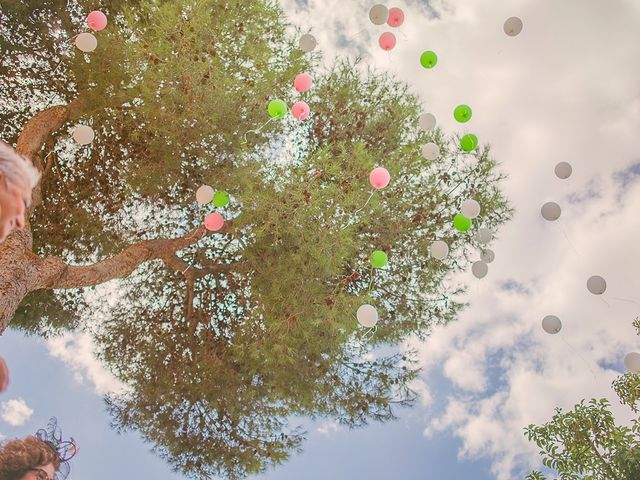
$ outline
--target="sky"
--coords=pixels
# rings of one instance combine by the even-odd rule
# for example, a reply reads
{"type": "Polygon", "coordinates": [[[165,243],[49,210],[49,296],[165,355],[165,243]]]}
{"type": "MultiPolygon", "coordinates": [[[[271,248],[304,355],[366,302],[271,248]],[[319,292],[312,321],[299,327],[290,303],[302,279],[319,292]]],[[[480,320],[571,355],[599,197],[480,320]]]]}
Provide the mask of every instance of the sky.
{"type": "MultiPolygon", "coordinates": [[[[371,25],[367,16],[373,2],[350,0],[282,0],[288,20],[315,35],[328,66],[335,56],[362,56],[367,63],[407,81],[446,132],[461,132],[450,112],[461,102],[473,106],[473,119],[464,127],[492,146],[492,154],[508,178],[502,186],[515,211],[514,219],[500,229],[490,247],[497,255],[484,280],[474,279],[469,270],[449,280],[468,284],[468,306],[456,322],[438,329],[423,343],[410,339],[402,349],[417,349],[423,372],[416,386],[422,395],[416,408],[401,411],[399,421],[351,431],[330,422],[304,422],[310,434],[302,452],[286,464],[255,478],[272,480],[369,478],[506,480],[520,477],[540,464],[536,447],[525,440],[523,427],[549,420],[555,407],[570,408],[582,398],[609,398],[619,422],[628,423],[631,413],[617,401],[610,382],[623,371],[622,359],[627,352],[640,350],[640,341],[630,323],[640,314],[638,234],[640,230],[640,152],[637,148],[640,114],[640,0],[519,0],[397,1],[388,5],[403,8],[406,21],[398,30],[371,25]],[[564,325],[560,335],[544,334],[540,320],[547,314],[557,315],[564,325]],[[506,17],[520,16],[525,26],[518,37],[507,37],[501,29],[506,17]],[[543,221],[539,207],[551,200],[563,207],[559,222],[543,221]],[[601,275],[608,283],[603,296],[590,295],[585,284],[590,275],[601,275]],[[377,36],[392,29],[399,41],[388,54],[377,47],[377,36]],[[440,60],[433,70],[422,69],[418,59],[424,49],[436,51],[440,60]],[[562,160],[571,163],[574,172],[568,181],[554,177],[554,166],[562,160]]],[[[11,332],[0,338],[0,354],[5,357],[12,371],[12,386],[0,399],[0,434],[10,438],[37,430],[52,415],[58,416],[64,432],[77,438],[81,451],[72,464],[71,479],[144,478],[180,479],[135,434],[115,435],[109,425],[101,395],[121,387],[93,358],[91,340],[81,333],[45,341],[11,332]]]]}

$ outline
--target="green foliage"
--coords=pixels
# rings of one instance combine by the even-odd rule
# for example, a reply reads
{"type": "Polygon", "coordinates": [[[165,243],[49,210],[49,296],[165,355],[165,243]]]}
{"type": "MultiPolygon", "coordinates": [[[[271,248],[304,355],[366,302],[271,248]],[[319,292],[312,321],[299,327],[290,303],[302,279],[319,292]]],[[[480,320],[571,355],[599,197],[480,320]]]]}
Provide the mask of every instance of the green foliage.
{"type": "Polygon", "coordinates": [[[471,235],[454,231],[451,221],[463,200],[473,196],[482,206],[481,224],[496,230],[512,213],[499,189],[500,176],[486,146],[469,155],[459,149],[459,138],[421,131],[416,122],[422,106],[404,83],[364,68],[361,62],[338,62],[326,71],[316,68],[317,57],[303,54],[287,34],[280,9],[270,2],[231,0],[141,0],[109,3],[109,28],[97,34],[99,48],[89,56],[79,53],[67,40],[79,31],[89,3],[35,2],[2,4],[3,78],[34,78],[34,83],[11,81],[0,87],[4,135],[13,140],[33,112],[32,99],[85,100],[81,122],[93,125],[97,135],[90,147],[79,147],[69,140],[70,126],[58,131],[44,150],[43,202],[32,219],[35,252],[82,264],[101,260],[142,239],[179,236],[201,222],[206,209],[193,209],[194,192],[203,182],[230,193],[231,201],[225,212],[230,228],[176,254],[193,265],[192,271],[223,265],[226,269],[191,278],[155,262],[146,263],[126,280],[112,283],[120,297],[116,305],[91,303],[91,295],[34,294],[23,306],[41,305],[38,314],[18,318],[19,326],[40,334],[76,324],[94,330],[100,357],[130,389],[106,400],[118,430],[138,430],[173,467],[195,478],[239,478],[279,463],[301,447],[304,432],[288,423],[291,417],[332,418],[352,428],[393,419],[396,407],[412,405],[417,396],[409,387],[418,374],[412,355],[397,355],[397,344],[414,335],[424,339],[435,324],[451,322],[463,305],[449,301],[444,278],[466,261],[475,245],[471,235]],[[305,97],[313,114],[305,123],[287,119],[269,122],[266,107],[271,98],[292,102],[291,79],[302,70],[314,74],[314,88],[305,97]],[[357,324],[354,311],[364,302],[374,304],[382,317],[370,340],[357,324]],[[371,197],[367,176],[373,167],[383,164],[391,172],[391,185],[371,197]],[[444,262],[430,258],[429,245],[437,238],[448,242],[451,254],[444,262]],[[419,147],[430,140],[439,144],[444,156],[433,163],[423,158],[419,147]],[[372,250],[384,250],[390,265],[374,272],[368,265],[372,250]],[[364,354],[378,346],[374,360],[364,354]]]}
{"type": "MultiPolygon", "coordinates": [[[[593,399],[588,402],[582,401],[571,411],[564,413],[558,409],[550,422],[540,426],[530,425],[525,429],[528,440],[536,443],[540,449],[543,464],[548,468],[557,471],[561,480],[585,479],[596,480],[634,480],[640,478],[640,418],[633,419],[630,427],[616,425],[607,399],[593,399]]],[[[637,413],[637,403],[640,396],[640,375],[628,372],[614,381],[613,386],[621,401],[637,413]]],[[[542,480],[546,478],[541,472],[533,471],[526,480],[542,480]]],[[[636,318],[634,324],[640,336],[640,321],[636,318]]]]}

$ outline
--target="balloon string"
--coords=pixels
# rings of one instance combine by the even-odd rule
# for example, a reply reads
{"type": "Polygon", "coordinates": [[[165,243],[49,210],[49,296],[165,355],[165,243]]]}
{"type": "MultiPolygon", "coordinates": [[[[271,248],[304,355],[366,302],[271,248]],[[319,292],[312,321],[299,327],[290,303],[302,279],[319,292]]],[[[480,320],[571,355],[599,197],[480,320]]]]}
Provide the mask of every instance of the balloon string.
{"type": "Polygon", "coordinates": [[[244,140],[243,145],[247,143],[248,143],[247,136],[248,133],[258,133],[272,121],[275,119],[271,118],[266,122],[262,126],[255,130],[250,130],[244,133],[244,140]]]}
{"type": "Polygon", "coordinates": [[[594,379],[598,380],[595,373],[588,362],[585,359],[574,347],[567,342],[562,334],[561,333],[560,337],[565,344],[575,353],[577,354],[589,369],[591,372],[594,378],[594,379]]]}
{"type": "Polygon", "coordinates": [[[375,275],[375,271],[374,267],[371,267],[370,277],[370,281],[368,289],[368,292],[370,292],[372,287],[373,281],[375,275]]]}
{"type": "Polygon", "coordinates": [[[634,300],[622,298],[620,297],[610,297],[613,299],[630,303],[633,303],[637,305],[640,305],[640,303],[634,300]]]}
{"type": "Polygon", "coordinates": [[[351,41],[354,38],[366,31],[366,29],[362,29],[364,30],[361,30],[352,36],[348,38],[347,37],[347,42],[351,41]]]}
{"type": "Polygon", "coordinates": [[[377,190],[373,190],[369,197],[363,206],[357,210],[353,212],[354,215],[358,213],[364,209],[368,204],[372,198],[376,191],[377,190]]]}
{"type": "Polygon", "coordinates": [[[605,299],[600,296],[599,295],[600,300],[601,300],[606,304],[608,308],[611,308],[611,306],[605,299]]]}

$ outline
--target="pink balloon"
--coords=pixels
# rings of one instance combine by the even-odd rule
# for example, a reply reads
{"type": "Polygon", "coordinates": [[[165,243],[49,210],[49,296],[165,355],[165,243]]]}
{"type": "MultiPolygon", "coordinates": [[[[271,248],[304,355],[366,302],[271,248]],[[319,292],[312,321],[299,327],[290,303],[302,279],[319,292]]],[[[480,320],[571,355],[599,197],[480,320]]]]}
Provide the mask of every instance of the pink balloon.
{"type": "Polygon", "coordinates": [[[204,223],[206,229],[212,231],[218,231],[223,227],[224,223],[224,219],[222,215],[218,213],[211,213],[206,216],[204,223]]]}
{"type": "Polygon", "coordinates": [[[394,48],[396,44],[396,39],[394,34],[389,32],[384,32],[379,38],[379,44],[382,49],[386,51],[388,51],[394,48]]]}
{"type": "Polygon", "coordinates": [[[302,93],[307,91],[311,88],[312,84],[312,77],[307,73],[302,73],[297,75],[294,79],[294,86],[297,91],[302,93]]]}
{"type": "Polygon", "coordinates": [[[304,120],[308,117],[310,113],[310,109],[307,103],[303,101],[295,102],[291,108],[292,115],[299,120],[304,120]]]}
{"type": "Polygon", "coordinates": [[[374,188],[379,190],[385,188],[389,184],[390,180],[390,174],[385,168],[381,167],[377,167],[371,171],[369,178],[371,184],[374,188]]]}
{"type": "Polygon", "coordinates": [[[394,27],[398,27],[403,24],[404,20],[404,13],[400,8],[394,7],[389,10],[389,16],[387,22],[389,26],[394,27]]]}
{"type": "Polygon", "coordinates": [[[100,11],[92,11],[87,17],[87,23],[90,28],[95,31],[100,31],[104,29],[107,25],[107,18],[105,14],[100,11]]]}

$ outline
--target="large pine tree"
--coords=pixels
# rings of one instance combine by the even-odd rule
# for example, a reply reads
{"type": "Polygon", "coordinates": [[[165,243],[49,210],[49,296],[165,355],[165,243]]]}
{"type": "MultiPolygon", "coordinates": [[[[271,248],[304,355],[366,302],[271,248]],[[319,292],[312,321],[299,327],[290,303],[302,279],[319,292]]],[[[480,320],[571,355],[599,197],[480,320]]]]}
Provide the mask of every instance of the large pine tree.
{"type": "Polygon", "coordinates": [[[394,418],[393,406],[410,405],[416,397],[409,384],[417,375],[413,360],[392,348],[413,334],[423,338],[434,324],[449,322],[463,305],[447,299],[454,292],[443,282],[450,272],[467,267],[470,254],[478,255],[473,233],[479,224],[495,230],[511,213],[498,187],[500,177],[486,147],[465,155],[455,138],[419,129],[420,102],[402,81],[366,69],[362,62],[337,61],[331,69],[319,69],[319,53],[303,53],[274,2],[235,0],[114,1],[103,4],[110,26],[97,34],[98,50],[84,55],[72,44],[96,2],[51,0],[3,1],[0,7],[0,124],[3,140],[11,142],[43,172],[42,183],[34,192],[28,227],[0,244],[0,332],[8,326],[47,336],[69,329],[89,329],[95,336],[99,357],[130,389],[107,400],[117,428],[138,430],[176,468],[198,479],[220,474],[233,479],[282,461],[300,445],[304,433],[286,423],[293,416],[329,417],[353,427],[394,418]],[[224,229],[208,234],[201,223],[213,206],[195,206],[195,190],[205,183],[231,195],[224,229]],[[312,117],[302,122],[289,118],[267,123],[267,101],[280,97],[290,104],[299,96],[311,106],[312,117]],[[450,222],[463,200],[472,197],[480,203],[483,212],[469,233],[456,232],[450,222]],[[391,185],[369,199],[368,172],[379,164],[391,171],[391,185]],[[363,331],[354,318],[358,306],[372,303],[381,315],[375,332],[363,331]],[[91,146],[78,146],[70,137],[77,123],[91,125],[97,134],[91,146]],[[313,90],[301,96],[290,85],[295,75],[305,70],[314,76],[313,90]],[[374,249],[388,253],[390,263],[383,271],[370,269],[369,256],[374,249]],[[451,251],[443,262],[428,255],[434,239],[446,240],[451,251]],[[435,161],[424,160],[420,147],[430,141],[438,143],[443,154],[435,161]],[[110,288],[96,291],[118,301],[97,303],[95,286],[107,282],[110,288]],[[364,351],[382,346],[374,360],[364,351]]]}

